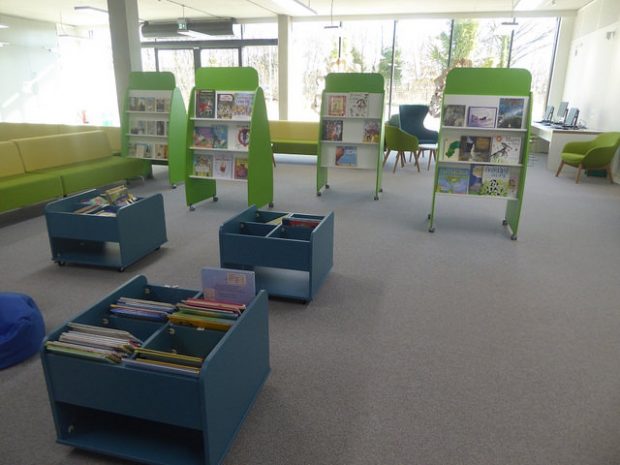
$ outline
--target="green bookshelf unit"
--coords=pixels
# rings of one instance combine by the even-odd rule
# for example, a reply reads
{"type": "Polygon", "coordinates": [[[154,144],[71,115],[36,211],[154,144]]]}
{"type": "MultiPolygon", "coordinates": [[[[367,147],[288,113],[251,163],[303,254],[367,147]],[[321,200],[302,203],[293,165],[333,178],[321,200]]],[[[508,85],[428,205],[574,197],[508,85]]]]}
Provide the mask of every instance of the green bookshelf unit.
{"type": "Polygon", "coordinates": [[[431,210],[429,216],[429,232],[435,232],[435,218],[437,199],[443,195],[471,199],[499,199],[507,202],[505,217],[502,223],[509,228],[512,241],[517,238],[528,161],[529,133],[531,114],[531,76],[528,70],[520,69],[469,68],[455,68],[448,74],[444,91],[439,139],[438,158],[436,163],[431,210]]]}
{"type": "Polygon", "coordinates": [[[381,191],[382,173],[384,86],[383,76],[376,73],[329,73],[325,79],[325,87],[322,96],[317,164],[317,195],[320,196],[322,188],[329,188],[328,179],[328,169],[347,169],[370,170],[376,172],[374,199],[378,200],[378,195],[381,191]]]}
{"type": "Polygon", "coordinates": [[[169,184],[173,187],[184,181],[186,118],[185,106],[179,90],[176,86],[174,75],[170,72],[131,72],[129,78],[129,83],[121,119],[121,155],[125,157],[142,158],[150,161],[152,165],[168,165],[169,184]]]}
{"type": "Polygon", "coordinates": [[[196,203],[209,198],[217,201],[217,182],[236,182],[247,185],[247,205],[273,206],[273,159],[267,115],[263,91],[258,83],[258,75],[255,69],[248,67],[224,67],[220,68],[201,68],[196,71],[196,85],[192,92],[188,115],[185,170],[186,176],[186,202],[192,211],[196,203]]]}

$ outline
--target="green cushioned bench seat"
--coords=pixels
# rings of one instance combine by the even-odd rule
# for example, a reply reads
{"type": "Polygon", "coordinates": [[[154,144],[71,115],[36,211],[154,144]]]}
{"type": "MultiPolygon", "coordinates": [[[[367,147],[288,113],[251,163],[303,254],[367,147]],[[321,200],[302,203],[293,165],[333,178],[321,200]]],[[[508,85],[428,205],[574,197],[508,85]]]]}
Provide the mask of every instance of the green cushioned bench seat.
{"type": "Polygon", "coordinates": [[[273,120],[269,122],[270,135],[273,153],[317,155],[317,143],[319,135],[319,122],[296,121],[280,120],[273,120]]]}

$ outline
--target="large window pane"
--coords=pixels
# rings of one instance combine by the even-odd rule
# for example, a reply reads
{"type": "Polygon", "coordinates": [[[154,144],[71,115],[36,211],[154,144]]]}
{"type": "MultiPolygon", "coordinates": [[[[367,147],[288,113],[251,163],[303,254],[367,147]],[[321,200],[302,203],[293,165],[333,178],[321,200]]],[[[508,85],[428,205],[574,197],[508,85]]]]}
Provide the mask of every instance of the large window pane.
{"type": "Polygon", "coordinates": [[[269,119],[275,120],[279,118],[278,97],[278,73],[277,46],[253,46],[243,48],[243,66],[247,66],[252,67],[257,70],[259,77],[259,85],[263,88],[269,119]]]}
{"type": "Polygon", "coordinates": [[[195,84],[194,59],[192,50],[182,49],[178,50],[158,50],[159,71],[171,71],[175,76],[176,85],[179,89],[184,99],[186,108],[189,102],[189,98],[191,91],[195,84]]]}
{"type": "Polygon", "coordinates": [[[201,49],[201,67],[234,67],[239,66],[238,55],[238,48],[232,48],[230,49],[201,49]]]}

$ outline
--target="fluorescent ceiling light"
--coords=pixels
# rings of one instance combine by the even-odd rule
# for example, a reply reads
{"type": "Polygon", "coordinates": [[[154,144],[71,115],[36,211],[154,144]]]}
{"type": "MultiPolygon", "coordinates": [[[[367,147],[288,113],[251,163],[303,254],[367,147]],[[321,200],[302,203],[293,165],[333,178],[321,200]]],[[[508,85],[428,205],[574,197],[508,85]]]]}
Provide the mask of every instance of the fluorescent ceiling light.
{"type": "Polygon", "coordinates": [[[515,6],[515,10],[519,11],[534,10],[544,2],[544,0],[519,0],[515,6]]]}
{"type": "Polygon", "coordinates": [[[86,13],[99,16],[105,16],[107,19],[108,13],[109,12],[105,10],[100,8],[89,6],[74,6],[74,11],[86,13]]]}
{"type": "Polygon", "coordinates": [[[10,28],[9,27],[9,26],[4,24],[0,24],[0,29],[10,28]]]}
{"type": "Polygon", "coordinates": [[[289,11],[293,10],[295,14],[306,14],[311,13],[317,16],[317,12],[309,6],[299,0],[271,0],[272,2],[289,11]]]}

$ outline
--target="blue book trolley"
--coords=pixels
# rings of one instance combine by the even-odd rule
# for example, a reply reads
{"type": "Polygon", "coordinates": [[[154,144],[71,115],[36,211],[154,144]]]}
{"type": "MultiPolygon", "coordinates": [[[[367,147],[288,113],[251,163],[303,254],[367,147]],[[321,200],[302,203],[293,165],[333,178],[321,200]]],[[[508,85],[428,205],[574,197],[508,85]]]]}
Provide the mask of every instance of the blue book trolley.
{"type": "Polygon", "coordinates": [[[154,251],[167,241],[163,198],[160,194],[138,199],[135,203],[118,208],[114,217],[74,213],[81,205],[81,201],[103,194],[99,190],[93,189],[88,191],[49,203],[45,208],[45,214],[52,256],[52,260],[61,265],[72,263],[116,268],[122,271],[128,266],[154,251]]]}
{"type": "Polygon", "coordinates": [[[226,222],[220,228],[220,266],[224,268],[233,268],[251,270],[255,272],[257,289],[265,289],[270,296],[302,301],[311,301],[325,279],[333,264],[333,248],[334,212],[323,216],[258,210],[255,205],[250,207],[226,222]],[[287,214],[290,220],[301,219],[319,220],[319,224],[312,229],[302,227],[286,226],[277,220],[287,214]],[[276,220],[276,224],[271,223],[276,220]]]}
{"type": "MultiPolygon", "coordinates": [[[[129,331],[144,342],[143,347],[206,357],[198,376],[170,373],[90,360],[42,350],[41,355],[57,436],[57,442],[77,448],[149,464],[166,465],[216,465],[221,463],[270,371],[267,294],[261,291],[229,330],[225,332],[119,317],[109,313],[109,306],[122,296],[175,303],[182,299],[198,296],[198,291],[149,284],[142,274],[130,280],[71,321],[129,331]]],[[[46,340],[55,341],[67,328],[66,324],[49,334],[46,340]]]]}

